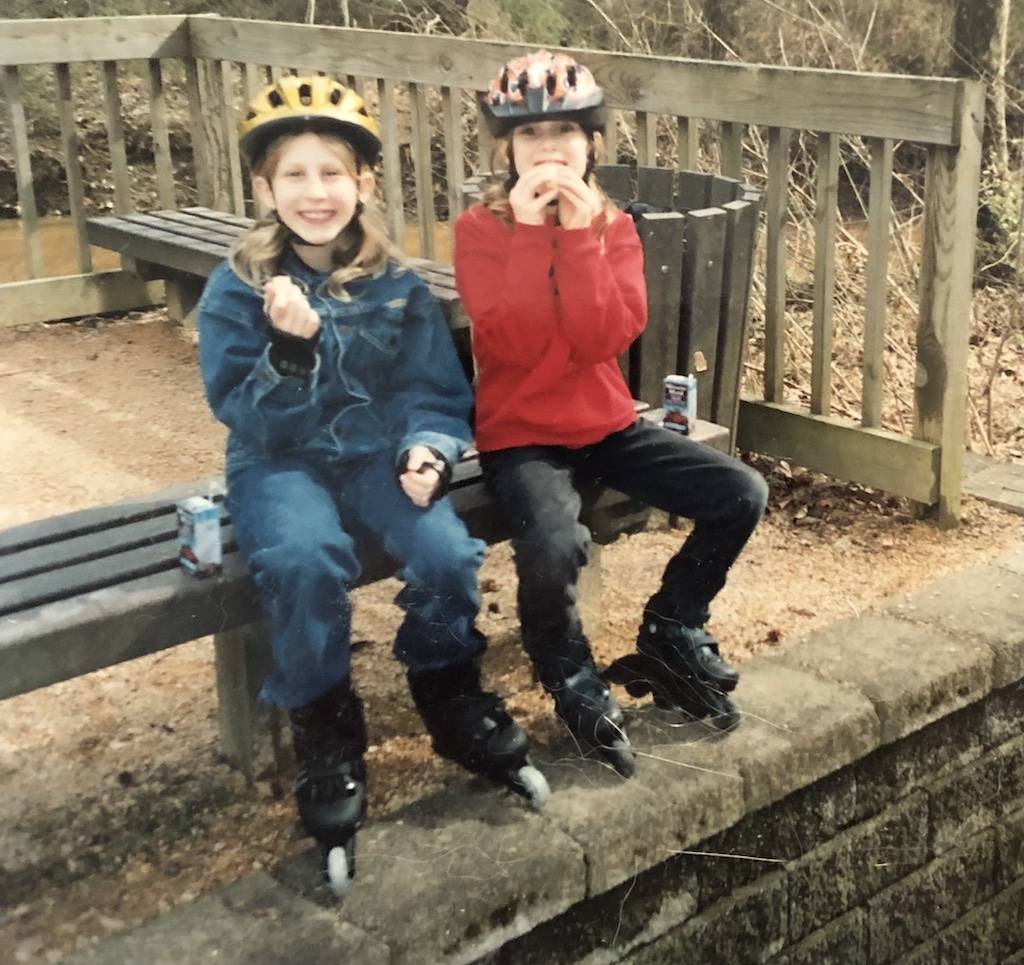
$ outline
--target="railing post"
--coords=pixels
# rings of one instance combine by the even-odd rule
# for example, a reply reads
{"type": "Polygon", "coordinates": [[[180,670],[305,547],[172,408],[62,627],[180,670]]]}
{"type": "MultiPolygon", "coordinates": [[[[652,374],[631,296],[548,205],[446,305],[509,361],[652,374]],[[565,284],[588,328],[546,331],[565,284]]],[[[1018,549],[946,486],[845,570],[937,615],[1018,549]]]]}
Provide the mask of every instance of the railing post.
{"type": "Polygon", "coordinates": [[[937,505],[929,508],[944,528],[959,522],[967,405],[967,362],[984,106],[984,87],[976,81],[962,81],[957,114],[958,145],[931,147],[928,153],[919,322],[917,330],[917,368],[915,380],[915,437],[941,446],[937,505]]]}

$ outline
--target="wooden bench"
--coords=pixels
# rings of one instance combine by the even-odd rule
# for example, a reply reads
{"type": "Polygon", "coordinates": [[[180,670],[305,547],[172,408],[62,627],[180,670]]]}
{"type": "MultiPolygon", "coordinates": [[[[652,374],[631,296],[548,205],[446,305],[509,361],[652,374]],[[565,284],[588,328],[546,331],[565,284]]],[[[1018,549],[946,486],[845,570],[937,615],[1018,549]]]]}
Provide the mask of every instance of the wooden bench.
{"type": "MultiPolygon", "coordinates": [[[[269,665],[269,650],[254,589],[232,537],[230,517],[221,515],[226,558],[221,576],[200,580],[182,573],[177,563],[175,503],[182,496],[222,491],[221,480],[204,480],[132,500],[55,517],[0,532],[0,698],[9,697],[208,635],[214,635],[222,751],[251,777],[276,758],[276,715],[255,698],[269,665]]],[[[116,251],[143,276],[166,280],[180,318],[193,310],[205,277],[224,256],[233,238],[250,223],[244,218],[199,208],[90,219],[89,241],[116,251]]],[[[676,355],[665,348],[678,345],[685,217],[674,212],[652,212],[638,219],[645,252],[651,313],[648,330],[622,362],[642,413],[653,420],[662,377],[676,368],[676,355]]],[[[473,534],[492,544],[509,536],[483,484],[476,454],[471,451],[455,469],[451,498],[473,534]]],[[[600,545],[645,526],[648,508],[612,490],[592,486],[584,493],[586,522],[591,527],[598,559],[600,545]]],[[[450,268],[419,260],[411,261],[443,306],[465,366],[471,371],[468,324],[455,292],[450,268]]],[[[731,444],[728,429],[700,419],[694,437],[724,450],[731,444]]],[[[394,567],[384,555],[365,552],[362,584],[390,575],[394,567]]],[[[595,582],[592,568],[586,582],[595,582]]]]}

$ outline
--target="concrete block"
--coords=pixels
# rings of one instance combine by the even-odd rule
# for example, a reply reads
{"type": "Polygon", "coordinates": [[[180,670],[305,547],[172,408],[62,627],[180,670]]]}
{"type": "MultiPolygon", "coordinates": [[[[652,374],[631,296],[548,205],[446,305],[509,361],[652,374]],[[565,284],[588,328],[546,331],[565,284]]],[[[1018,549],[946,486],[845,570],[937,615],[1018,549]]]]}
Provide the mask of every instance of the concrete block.
{"type": "Polygon", "coordinates": [[[391,960],[388,948],[348,922],[340,920],[336,914],[306,901],[266,875],[257,873],[246,877],[218,893],[178,907],[163,916],[102,942],[94,952],[64,960],[70,963],[88,962],[115,965],[144,962],[148,965],[180,965],[185,962],[216,962],[231,965],[290,965],[295,962],[326,965],[342,961],[387,965],[391,960]]]}
{"type": "Polygon", "coordinates": [[[790,938],[799,939],[863,902],[868,898],[928,861],[928,800],[924,792],[919,792],[864,823],[844,831],[835,839],[787,866],[790,884],[790,938]]]}
{"type": "Polygon", "coordinates": [[[939,937],[939,948],[941,965],[998,965],[999,961],[997,957],[995,927],[991,907],[987,904],[970,912],[943,931],[939,937]]]}
{"type": "Polygon", "coordinates": [[[858,821],[877,813],[900,797],[920,787],[932,784],[936,779],[960,769],[981,757],[986,745],[987,711],[991,697],[970,705],[929,725],[905,738],[884,746],[854,766],[857,788],[856,815],[858,821]]]}
{"type": "Polygon", "coordinates": [[[930,790],[933,840],[931,845],[936,854],[958,845],[973,834],[995,824],[1002,815],[1024,801],[1024,737],[1020,737],[987,753],[975,763],[935,783],[930,790]]]}
{"type": "Polygon", "coordinates": [[[608,766],[592,760],[581,760],[573,748],[566,746],[552,756],[543,756],[537,761],[551,782],[553,794],[544,811],[544,817],[579,844],[586,855],[588,896],[599,895],[737,821],[745,812],[743,781],[732,758],[732,735],[725,737],[701,725],[673,726],[678,717],[650,711],[633,716],[627,727],[639,760],[635,777],[625,781],[608,766]]]}
{"type": "MultiPolygon", "coordinates": [[[[405,963],[472,961],[571,907],[585,896],[584,856],[576,844],[520,801],[482,784],[473,783],[417,802],[391,820],[370,823],[358,836],[357,881],[342,903],[345,920],[391,945],[393,965],[405,963]]],[[[278,865],[274,876],[316,901],[335,908],[337,903],[319,880],[317,855],[311,851],[278,865]]]]}
{"type": "Polygon", "coordinates": [[[994,927],[994,943],[997,960],[1002,963],[1013,955],[1024,952],[1024,878],[997,894],[992,903],[992,908],[994,927]]]}
{"type": "Polygon", "coordinates": [[[830,922],[771,960],[771,965],[821,965],[825,963],[852,963],[867,961],[866,933],[866,916],[863,908],[854,910],[830,922]]]}
{"type": "Polygon", "coordinates": [[[690,918],[696,910],[696,877],[686,869],[686,857],[670,859],[598,896],[584,900],[553,920],[539,925],[526,935],[508,943],[485,961],[491,965],[609,965],[629,958],[632,951],[661,937],[690,918]]]}
{"type": "Polygon", "coordinates": [[[934,581],[917,590],[882,607],[880,613],[938,628],[962,643],[969,641],[985,643],[992,651],[994,658],[992,680],[993,687],[1006,686],[1024,677],[1024,579],[996,565],[984,565],[960,571],[934,581]]]}
{"type": "Polygon", "coordinates": [[[856,781],[848,767],[749,815],[729,829],[700,843],[695,850],[705,852],[708,856],[691,858],[700,880],[699,904],[702,909],[737,888],[752,884],[757,878],[775,871],[782,862],[795,859],[831,839],[854,820],[856,797],[856,781]]]}
{"type": "Polygon", "coordinates": [[[879,745],[880,732],[876,713],[868,700],[851,688],[821,679],[801,668],[786,664],[774,657],[757,658],[744,665],[744,673],[736,698],[744,716],[742,726],[728,739],[728,758],[739,766],[745,780],[747,809],[751,812],[810,784],[865,756],[879,745]]]}
{"type": "Polygon", "coordinates": [[[1007,887],[1018,879],[1024,878],[1024,807],[1007,815],[996,829],[996,879],[997,887],[1007,887]]]}
{"type": "Polygon", "coordinates": [[[879,893],[867,903],[870,963],[885,963],[914,949],[993,894],[994,834],[988,831],[964,842],[962,846],[921,868],[879,893]]]}
{"type": "Polygon", "coordinates": [[[1024,718],[1024,680],[993,692],[985,702],[986,714],[984,739],[987,746],[992,747],[1001,744],[1018,736],[1021,732],[1021,722],[1024,718]]]}
{"type": "Polygon", "coordinates": [[[955,639],[930,626],[923,626],[882,614],[864,614],[860,619],[843,621],[818,632],[778,657],[780,663],[857,689],[871,701],[880,720],[882,742],[895,741],[984,696],[991,688],[993,654],[985,644],[955,639]]]}
{"type": "Polygon", "coordinates": [[[640,949],[628,959],[630,965],[750,965],[770,961],[785,945],[787,893],[785,876],[779,872],[713,905],[687,923],[658,941],[640,949]]]}

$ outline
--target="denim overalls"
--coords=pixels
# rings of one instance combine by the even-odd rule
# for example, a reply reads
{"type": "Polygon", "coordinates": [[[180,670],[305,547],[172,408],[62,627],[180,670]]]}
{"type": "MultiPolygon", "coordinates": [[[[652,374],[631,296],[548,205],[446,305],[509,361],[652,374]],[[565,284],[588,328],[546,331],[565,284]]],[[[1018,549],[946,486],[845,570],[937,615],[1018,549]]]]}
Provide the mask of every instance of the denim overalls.
{"type": "Polygon", "coordinates": [[[306,705],[348,676],[350,668],[350,604],[347,587],[360,573],[354,536],[375,538],[396,561],[405,586],[395,599],[407,614],[394,643],[395,656],[412,671],[439,668],[476,656],[484,642],[473,626],[479,607],[477,576],[485,544],[470,537],[446,498],[420,509],[402,492],[395,475],[398,457],[416,443],[435,448],[453,465],[470,442],[471,392],[438,305],[417,275],[392,262],[376,276],[349,282],[345,301],[325,291],[326,278],[289,253],[281,270],[302,287],[322,322],[317,365],[310,379],[281,376],[269,361],[269,320],[264,316],[262,295],[241,281],[225,262],[211,274],[199,306],[200,363],[210,407],[229,430],[226,461],[228,501],[237,541],[259,591],[272,642],[275,666],[262,688],[261,697],[286,708],[306,705]]]}

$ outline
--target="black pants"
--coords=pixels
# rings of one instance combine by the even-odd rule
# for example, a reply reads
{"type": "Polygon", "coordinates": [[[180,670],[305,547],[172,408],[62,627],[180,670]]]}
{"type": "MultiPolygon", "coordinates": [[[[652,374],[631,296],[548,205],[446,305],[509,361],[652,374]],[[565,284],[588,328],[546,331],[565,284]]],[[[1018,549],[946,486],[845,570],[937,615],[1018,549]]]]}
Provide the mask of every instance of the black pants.
{"type": "Polygon", "coordinates": [[[696,627],[706,621],[708,604],[725,583],[727,573],[763,514],[768,490],[764,478],[744,464],[679,434],[639,420],[631,426],[587,447],[525,446],[481,454],[481,463],[486,481],[511,525],[518,581],[518,606],[524,646],[544,677],[544,668],[583,666],[591,654],[576,609],[576,584],[581,567],[586,563],[590,532],[578,521],[582,503],[575,484],[586,479],[602,483],[668,513],[695,520],[693,530],[665,568],[661,588],[647,605],[660,614],[696,627]]]}

